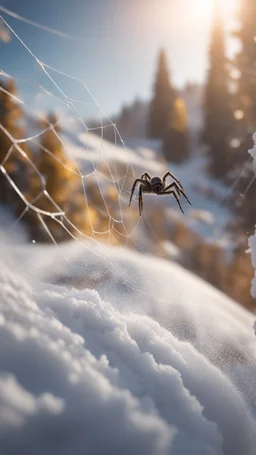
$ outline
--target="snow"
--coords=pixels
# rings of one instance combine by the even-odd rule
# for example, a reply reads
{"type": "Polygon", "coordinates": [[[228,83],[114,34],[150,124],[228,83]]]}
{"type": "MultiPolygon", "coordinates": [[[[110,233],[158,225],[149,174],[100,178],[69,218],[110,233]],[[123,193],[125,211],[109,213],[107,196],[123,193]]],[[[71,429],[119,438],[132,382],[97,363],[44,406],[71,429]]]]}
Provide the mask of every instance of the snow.
{"type": "Polygon", "coordinates": [[[146,164],[148,171],[162,173],[164,168],[163,163],[157,163],[155,154],[151,151],[142,149],[140,153],[136,153],[134,150],[113,144],[92,133],[79,132],[75,137],[72,133],[63,135],[63,141],[66,149],[71,157],[77,161],[82,169],[83,169],[92,163],[96,166],[104,156],[104,163],[110,161],[128,166],[133,166],[139,169],[140,175],[145,172],[145,158],[147,158],[147,164],[146,164]]]}
{"type": "MultiPolygon", "coordinates": [[[[255,230],[255,235],[250,237],[249,240],[249,246],[252,258],[252,263],[254,270],[256,271],[256,232],[255,230]]],[[[253,160],[253,169],[256,176],[256,133],[254,133],[253,138],[254,143],[254,147],[250,150],[249,149],[249,154],[250,154],[253,160]]],[[[256,299],[256,272],[255,273],[255,275],[252,281],[251,293],[252,297],[256,299]]],[[[256,323],[255,321],[254,327],[255,331],[255,336],[256,334],[256,323]]]]}
{"type": "Polygon", "coordinates": [[[190,211],[190,215],[191,219],[198,220],[207,225],[210,225],[214,223],[214,217],[212,213],[206,210],[192,209],[190,211]]]}
{"type": "Polygon", "coordinates": [[[71,301],[75,312],[87,308],[91,314],[88,321],[100,334],[104,327],[104,319],[108,317],[98,296],[94,292],[85,293],[84,299],[76,298],[76,293],[67,295],[64,290],[52,289],[33,292],[23,278],[17,275],[1,264],[1,316],[0,339],[5,348],[1,350],[0,359],[1,369],[0,392],[2,412],[0,422],[1,453],[22,453],[38,453],[46,454],[53,453],[120,453],[121,448],[123,453],[165,453],[171,442],[173,431],[154,411],[146,412],[143,405],[127,390],[123,389],[116,384],[118,373],[115,368],[109,367],[106,355],[97,359],[84,345],[83,338],[63,324],[54,316],[54,305],[62,295],[63,301],[59,301],[63,318],[66,304],[71,301]]]}
{"type": "Polygon", "coordinates": [[[256,409],[256,397],[254,383],[256,354],[253,330],[253,316],[223,294],[174,263],[120,248],[101,245],[94,241],[72,241],[57,248],[51,245],[13,244],[13,238],[21,239],[13,233],[8,237],[6,225],[5,236],[1,236],[0,295],[0,341],[3,348],[0,353],[0,401],[3,411],[0,415],[0,446],[4,448],[3,453],[17,453],[20,439],[24,446],[24,453],[111,453],[147,453],[179,455],[194,454],[253,455],[256,438],[254,414],[256,409]]]}
{"type": "MultiPolygon", "coordinates": [[[[250,237],[249,240],[249,245],[252,258],[252,264],[255,271],[256,269],[256,233],[255,235],[250,237]]],[[[251,294],[253,298],[256,298],[256,273],[255,275],[252,282],[251,294]]]]}
{"type": "MultiPolygon", "coordinates": [[[[216,180],[212,179],[206,174],[205,169],[207,165],[207,161],[204,156],[203,147],[195,143],[192,150],[190,159],[182,164],[169,164],[161,161],[160,145],[158,140],[142,139],[127,139],[126,143],[127,147],[126,151],[92,135],[88,135],[90,143],[94,144],[95,150],[99,150],[100,145],[104,150],[104,159],[115,159],[118,163],[121,160],[127,160],[134,171],[134,176],[139,177],[146,171],[153,175],[162,175],[169,170],[181,181],[193,207],[187,206],[186,201],[183,203],[186,216],[182,216],[179,211],[174,200],[169,198],[162,198],[144,195],[145,209],[145,216],[147,211],[156,204],[165,205],[165,212],[173,220],[181,220],[191,229],[207,241],[224,246],[226,250],[230,249],[231,243],[229,236],[226,229],[227,225],[230,221],[232,215],[226,205],[226,201],[229,195],[229,189],[223,184],[216,180]]],[[[75,159],[79,159],[79,166],[84,169],[88,157],[83,149],[79,153],[79,149],[72,147],[72,143],[68,143],[67,147],[75,159]]],[[[99,152],[95,154],[99,157],[99,152]]]]}
{"type": "Polygon", "coordinates": [[[161,245],[171,258],[176,258],[177,260],[180,256],[180,250],[173,242],[167,241],[163,241],[161,245]]]}
{"type": "Polygon", "coordinates": [[[17,262],[21,262],[27,273],[34,280],[39,279],[43,281],[71,286],[82,289],[89,287],[97,290],[104,301],[109,301],[117,308],[154,318],[167,329],[175,333],[178,338],[190,342],[211,361],[227,372],[232,369],[233,365],[241,359],[251,362],[256,361],[255,342],[252,331],[254,316],[216,289],[175,263],[150,256],[140,254],[125,248],[102,245],[92,242],[82,242],[76,241],[64,244],[57,249],[50,246],[33,245],[30,249],[26,248],[15,249],[16,258],[17,262]]]}
{"type": "Polygon", "coordinates": [[[221,238],[226,239],[227,245],[229,244],[226,229],[227,224],[230,220],[231,214],[225,205],[224,202],[229,193],[227,187],[219,182],[208,177],[204,170],[206,163],[206,159],[201,156],[194,155],[190,160],[182,165],[171,164],[169,167],[172,173],[178,176],[179,180],[181,181],[192,204],[192,207],[187,207],[183,204],[186,212],[186,216],[183,221],[194,231],[199,234],[207,241],[217,241],[221,238]]]}
{"type": "MultiPolygon", "coordinates": [[[[119,290],[116,295],[116,304],[104,299],[96,290],[70,288],[47,284],[32,286],[22,272],[15,270],[14,261],[6,256],[0,266],[0,339],[2,348],[0,354],[0,400],[1,404],[0,425],[0,439],[1,453],[23,453],[56,454],[105,453],[195,455],[215,454],[240,455],[253,454],[255,424],[245,399],[228,378],[189,342],[182,341],[143,311],[135,312],[133,307],[123,306],[124,293],[119,290]]],[[[247,328],[250,316],[228,301],[226,306],[243,316],[233,327],[225,327],[235,336],[247,328]]],[[[136,262],[139,272],[142,259],[138,253],[129,253],[116,250],[121,266],[124,259],[136,262]]],[[[158,269],[168,265],[158,262],[149,267],[155,274],[163,271],[158,269]]],[[[31,251],[36,252],[37,246],[33,246],[31,251]]],[[[177,275],[182,272],[178,266],[177,275]]],[[[142,304],[138,299],[134,304],[142,304]]]]}
{"type": "MultiPolygon", "coordinates": [[[[250,251],[252,259],[252,264],[255,271],[254,277],[252,281],[251,292],[252,297],[256,299],[256,231],[255,229],[255,234],[254,236],[250,236],[248,243],[249,243],[249,247],[248,254],[250,251]]],[[[255,175],[256,175],[256,133],[253,134],[254,147],[248,151],[252,158],[253,162],[252,164],[255,175]]],[[[254,379],[254,381],[252,381],[252,386],[255,390],[256,384],[256,380],[255,382],[256,374],[256,369],[255,365],[253,365],[246,376],[245,381],[248,381],[249,377],[254,379]]],[[[256,320],[254,324],[255,336],[256,334],[256,320]]]]}
{"type": "Polygon", "coordinates": [[[253,160],[253,168],[255,175],[256,173],[256,133],[254,133],[253,138],[254,143],[254,147],[250,150],[248,152],[251,156],[253,160]]]}
{"type": "MultiPolygon", "coordinates": [[[[256,232],[255,235],[250,237],[249,240],[249,246],[252,258],[252,264],[255,271],[256,269],[256,232]]],[[[256,133],[254,133],[253,138],[254,143],[254,147],[250,150],[247,152],[251,155],[253,162],[253,169],[256,176],[256,133]]],[[[253,298],[256,298],[256,275],[255,275],[252,282],[251,294],[253,298]]]]}

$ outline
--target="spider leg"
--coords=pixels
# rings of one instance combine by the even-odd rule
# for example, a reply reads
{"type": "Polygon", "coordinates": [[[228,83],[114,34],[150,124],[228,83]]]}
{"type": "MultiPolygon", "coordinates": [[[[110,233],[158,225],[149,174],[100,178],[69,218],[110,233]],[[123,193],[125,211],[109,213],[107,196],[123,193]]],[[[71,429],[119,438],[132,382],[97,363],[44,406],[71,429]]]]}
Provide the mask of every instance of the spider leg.
{"type": "Polygon", "coordinates": [[[178,194],[182,194],[190,205],[192,205],[188,198],[187,197],[183,189],[182,189],[178,186],[176,182],[174,182],[172,183],[166,187],[163,191],[164,193],[167,189],[168,190],[173,187],[177,190],[178,194]]]}
{"type": "Polygon", "coordinates": [[[181,206],[179,199],[174,190],[169,190],[171,191],[164,191],[159,194],[163,195],[168,194],[173,194],[174,198],[175,198],[178,205],[182,213],[184,214],[184,212],[181,206]]]}
{"type": "Polygon", "coordinates": [[[169,176],[180,185],[180,188],[183,189],[183,187],[180,182],[172,173],[168,171],[164,176],[163,178],[163,182],[165,185],[165,182],[168,176],[169,176]]]}
{"type": "Polygon", "coordinates": [[[145,173],[141,176],[141,179],[146,179],[151,180],[151,177],[150,176],[147,172],[145,173]]]}
{"type": "Polygon", "coordinates": [[[189,204],[190,205],[192,205],[188,198],[187,197],[184,191],[182,190],[183,191],[180,190],[182,195],[183,195],[189,204]]]}
{"type": "Polygon", "coordinates": [[[165,188],[163,189],[163,193],[164,192],[174,187],[177,191],[180,196],[181,192],[181,191],[180,187],[175,183],[177,182],[173,182],[165,188]]]}
{"type": "Polygon", "coordinates": [[[140,185],[139,192],[139,210],[140,216],[142,215],[143,207],[143,185],[140,185]]]}
{"type": "Polygon", "coordinates": [[[133,184],[131,193],[129,202],[129,206],[131,205],[132,199],[137,183],[139,182],[143,184],[147,184],[147,182],[141,179],[136,179],[133,184]]]}

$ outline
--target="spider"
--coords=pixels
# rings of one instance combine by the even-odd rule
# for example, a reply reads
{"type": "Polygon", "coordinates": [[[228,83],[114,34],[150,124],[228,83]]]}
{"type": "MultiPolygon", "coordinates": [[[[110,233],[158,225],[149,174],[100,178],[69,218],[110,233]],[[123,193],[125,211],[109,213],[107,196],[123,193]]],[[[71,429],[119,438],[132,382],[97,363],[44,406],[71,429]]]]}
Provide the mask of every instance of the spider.
{"type": "Polygon", "coordinates": [[[136,179],[133,184],[129,203],[129,207],[131,205],[132,199],[137,183],[141,183],[139,189],[139,211],[141,217],[143,208],[143,193],[147,193],[161,195],[173,194],[182,213],[184,213],[180,203],[179,198],[180,194],[182,194],[190,205],[191,204],[184,191],[183,187],[174,175],[169,172],[167,172],[162,179],[159,177],[151,177],[148,173],[144,173],[141,177],[136,179]],[[166,187],[166,182],[168,175],[175,181],[170,184],[166,187]]]}

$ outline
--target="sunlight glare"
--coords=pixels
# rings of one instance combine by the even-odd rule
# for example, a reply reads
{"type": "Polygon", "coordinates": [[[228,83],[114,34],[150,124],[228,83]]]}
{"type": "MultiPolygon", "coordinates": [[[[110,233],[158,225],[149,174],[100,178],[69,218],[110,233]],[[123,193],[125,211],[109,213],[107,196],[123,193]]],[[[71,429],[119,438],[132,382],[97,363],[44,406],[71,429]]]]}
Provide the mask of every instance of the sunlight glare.
{"type": "Polygon", "coordinates": [[[194,0],[194,4],[195,12],[198,14],[202,16],[207,16],[212,12],[213,4],[212,0],[194,0]]]}
{"type": "Polygon", "coordinates": [[[228,23],[235,12],[238,6],[238,0],[224,0],[226,1],[220,0],[193,0],[194,6],[194,10],[197,16],[206,19],[212,16],[215,6],[219,10],[224,21],[228,23]]]}

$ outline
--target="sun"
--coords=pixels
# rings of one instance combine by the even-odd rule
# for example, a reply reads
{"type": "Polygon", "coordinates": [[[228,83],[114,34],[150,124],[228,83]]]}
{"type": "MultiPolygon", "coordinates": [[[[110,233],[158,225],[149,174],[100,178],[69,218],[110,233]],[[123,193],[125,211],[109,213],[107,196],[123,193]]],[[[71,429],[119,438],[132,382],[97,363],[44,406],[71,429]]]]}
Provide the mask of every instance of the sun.
{"type": "Polygon", "coordinates": [[[216,7],[218,9],[225,23],[229,23],[232,19],[237,8],[238,8],[238,4],[239,0],[190,0],[193,5],[194,11],[199,18],[199,16],[202,18],[207,19],[211,17],[216,7]]]}
{"type": "Polygon", "coordinates": [[[213,1],[211,0],[193,0],[194,6],[193,4],[196,13],[201,15],[202,16],[207,16],[212,12],[213,8],[213,1]]]}

